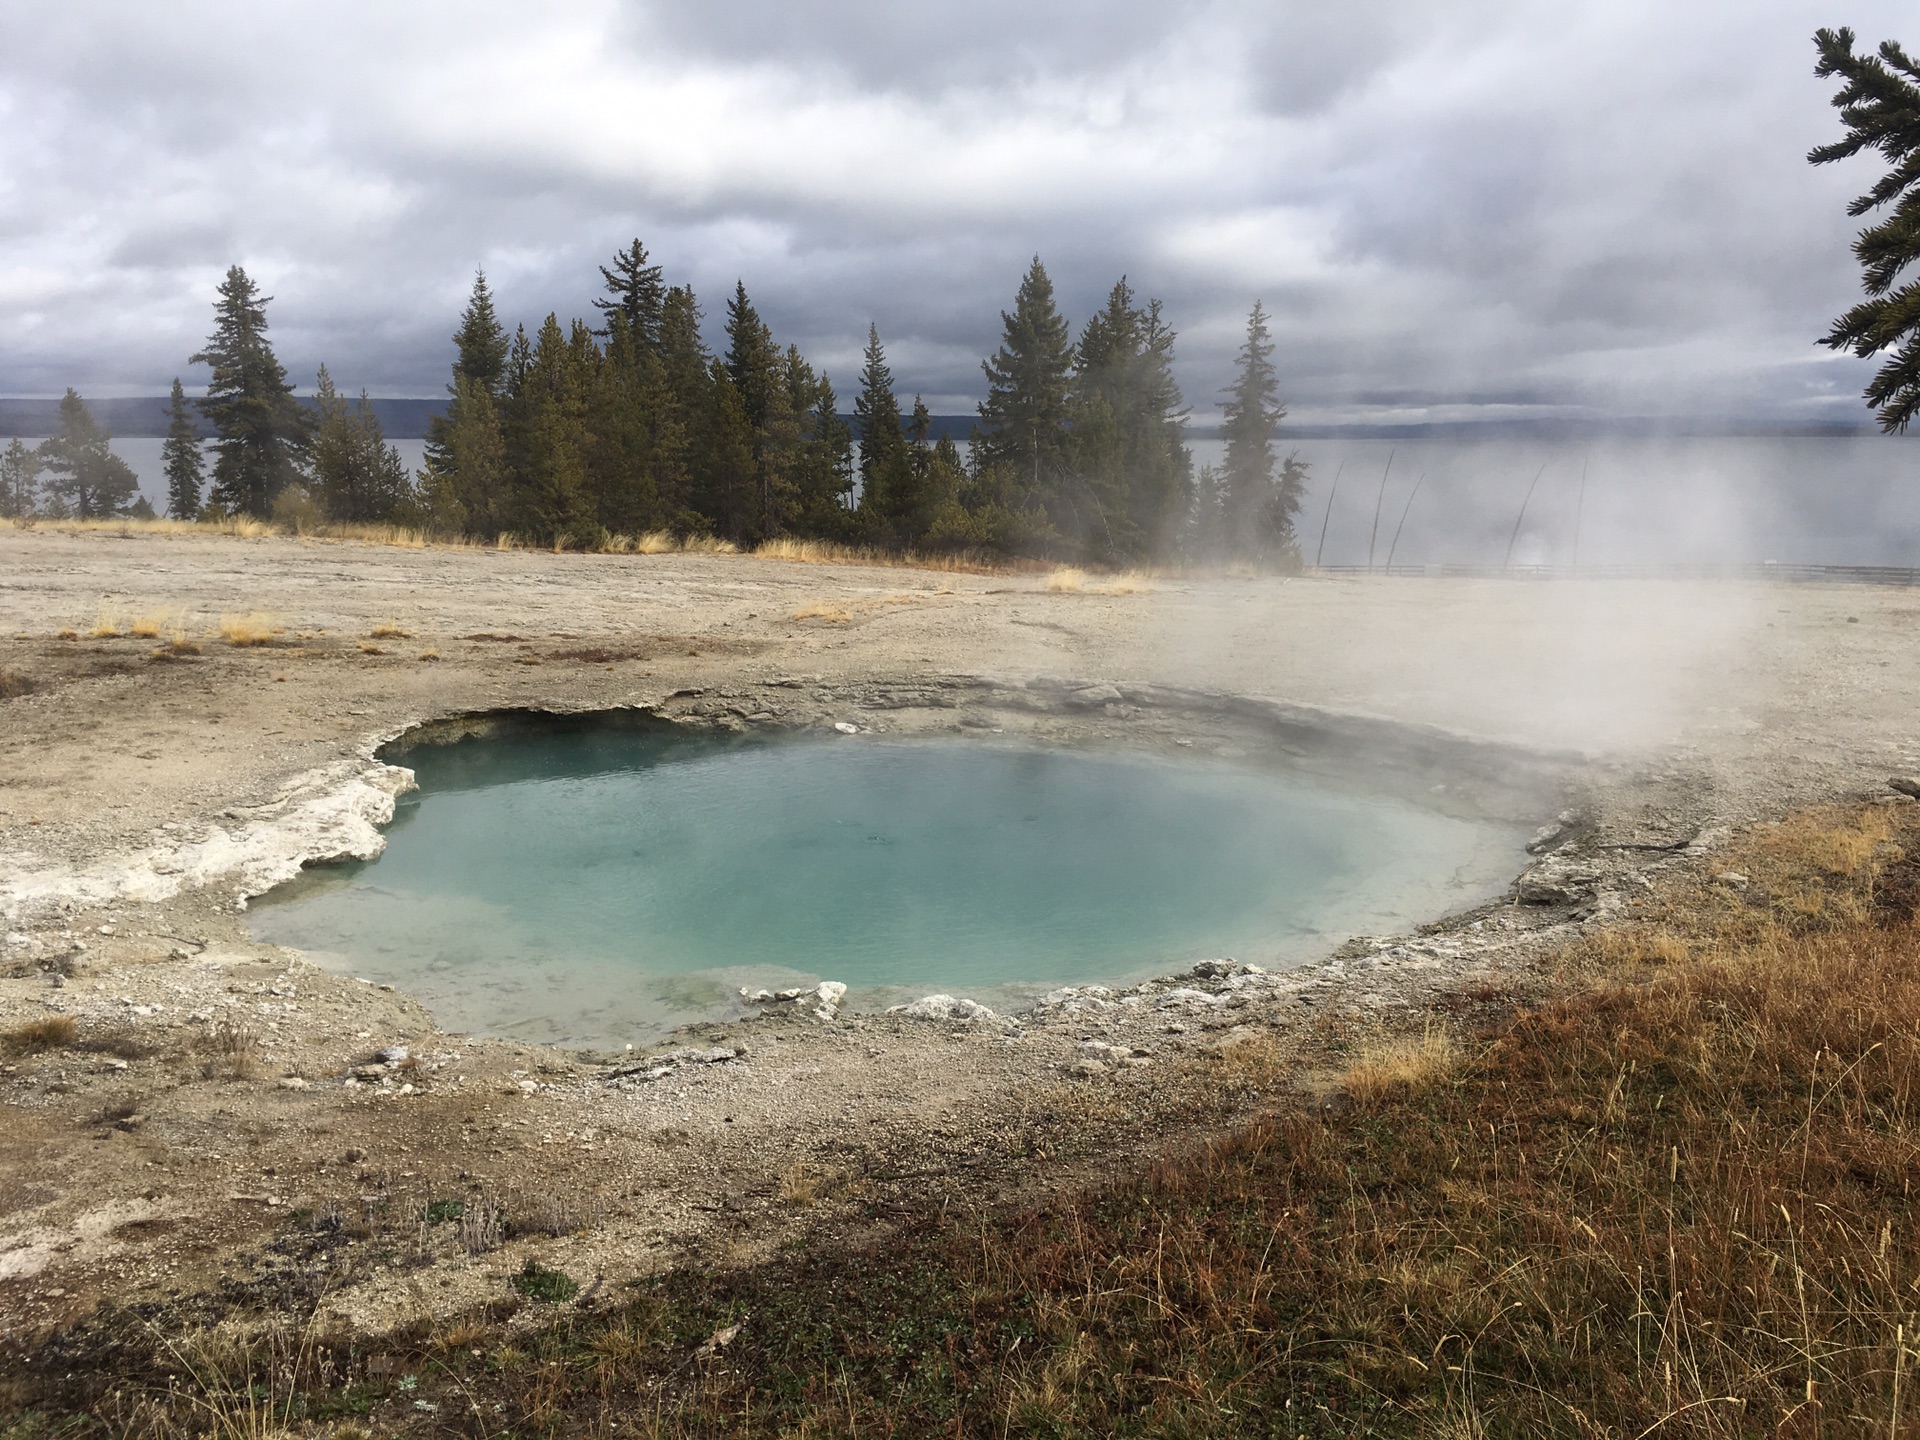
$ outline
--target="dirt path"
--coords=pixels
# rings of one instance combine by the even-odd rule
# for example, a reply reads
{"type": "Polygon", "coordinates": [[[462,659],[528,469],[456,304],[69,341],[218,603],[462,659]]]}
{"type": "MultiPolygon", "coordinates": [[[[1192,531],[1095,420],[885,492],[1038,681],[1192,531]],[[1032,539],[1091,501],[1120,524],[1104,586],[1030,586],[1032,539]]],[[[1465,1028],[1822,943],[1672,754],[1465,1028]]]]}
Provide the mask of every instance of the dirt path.
{"type": "Polygon", "coordinates": [[[903,1204],[1047,1181],[1229,1114],[1267,1088],[1294,1083],[1330,1030],[1388,1026],[1444,994],[1497,1001],[1525,984],[1540,935],[1630,905],[1646,868],[1703,863],[1720,831],[1920,769],[1920,655],[1908,639],[1920,599],[1896,590],[1744,584],[1172,579],[1137,594],[1051,593],[1042,579],[690,556],[573,556],[214,538],[78,535],[0,529],[0,665],[34,687],[0,703],[0,1030],[67,1016],[74,1034],[7,1055],[0,1077],[0,1330],[28,1335],[88,1313],[102,1299],[149,1302],[180,1318],[258,1304],[317,1307],[337,1328],[378,1330],[513,1302],[508,1279],[532,1257],[606,1293],[673,1258],[757,1255],[815,1226],[875,1225],[903,1204]],[[1428,935],[1350,947],[1331,963],[1279,976],[1228,966],[1116,995],[1081,993],[1021,1020],[818,1014],[815,1000],[619,1057],[444,1035],[413,1001],[251,941],[236,903],[309,858],[373,847],[394,787],[373,748],[417,723],[484,711],[644,707],[685,724],[931,732],[989,725],[1047,740],[1295,757],[1436,799],[1537,821],[1577,808],[1521,894],[1428,935]],[[221,616],[264,615],[271,644],[239,647],[215,636],[221,616]]]}

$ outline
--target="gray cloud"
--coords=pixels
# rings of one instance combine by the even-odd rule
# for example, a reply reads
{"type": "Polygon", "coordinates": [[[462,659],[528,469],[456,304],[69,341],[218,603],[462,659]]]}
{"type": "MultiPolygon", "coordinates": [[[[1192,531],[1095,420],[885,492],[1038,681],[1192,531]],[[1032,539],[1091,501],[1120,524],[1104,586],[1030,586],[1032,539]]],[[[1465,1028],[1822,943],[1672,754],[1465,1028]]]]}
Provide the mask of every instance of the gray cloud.
{"type": "MultiPolygon", "coordinates": [[[[828,4],[335,6],[321,13],[232,3],[169,9],[85,1],[8,7],[0,29],[0,393],[152,392],[180,372],[208,328],[213,284],[237,260],[264,283],[282,359],[303,380],[324,360],[343,384],[393,394],[437,392],[473,265],[485,264],[512,318],[584,312],[606,254],[636,233],[717,311],[739,276],[776,329],[848,384],[869,319],[882,326],[901,382],[946,409],[966,405],[1028,255],[1045,257],[1070,316],[1083,319],[1120,273],[1168,304],[1191,400],[1211,407],[1255,296],[1271,309],[1295,417],[1427,416],[1534,409],[1857,417],[1864,367],[1810,343],[1856,291],[1844,202],[1867,185],[1870,165],[1813,171],[1802,157],[1838,124],[1811,69],[1813,14],[1785,0],[1658,5],[1639,0],[1205,4],[828,4]]],[[[1851,19],[1866,41],[1898,33],[1907,8],[1870,0],[1851,19]]]]}

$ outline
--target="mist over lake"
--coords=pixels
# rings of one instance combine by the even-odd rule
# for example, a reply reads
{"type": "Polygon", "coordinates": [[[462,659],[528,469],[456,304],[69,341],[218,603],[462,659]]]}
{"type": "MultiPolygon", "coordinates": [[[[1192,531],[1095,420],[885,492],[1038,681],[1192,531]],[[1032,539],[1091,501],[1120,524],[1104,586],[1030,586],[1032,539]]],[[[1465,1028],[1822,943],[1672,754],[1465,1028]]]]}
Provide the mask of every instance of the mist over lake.
{"type": "MultiPolygon", "coordinates": [[[[1393,555],[1395,564],[1500,564],[1529,485],[1539,477],[1512,555],[1515,564],[1572,564],[1577,522],[1580,564],[1920,564],[1920,445],[1905,437],[1615,437],[1591,439],[1288,439],[1283,431],[1275,448],[1297,450],[1311,465],[1307,495],[1297,527],[1305,560],[1313,562],[1325,520],[1325,565],[1366,564],[1377,500],[1380,504],[1374,561],[1384,565],[1411,488],[1424,474],[1393,555]],[[1391,458],[1383,500],[1380,482],[1391,458]],[[1338,471],[1330,514],[1326,503],[1338,471]]],[[[135,469],[149,502],[164,508],[159,438],[115,439],[113,449],[135,469]]],[[[1196,468],[1223,459],[1224,441],[1191,441],[1196,468]]],[[[392,441],[411,470],[423,464],[423,440],[392,441]]]]}

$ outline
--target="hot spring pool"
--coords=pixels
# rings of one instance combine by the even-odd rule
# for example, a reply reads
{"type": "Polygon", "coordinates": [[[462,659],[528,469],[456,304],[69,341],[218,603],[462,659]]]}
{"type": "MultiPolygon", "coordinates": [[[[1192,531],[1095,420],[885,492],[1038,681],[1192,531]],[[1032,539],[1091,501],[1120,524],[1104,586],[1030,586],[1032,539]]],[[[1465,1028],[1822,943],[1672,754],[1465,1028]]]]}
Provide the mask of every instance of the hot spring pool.
{"type": "Polygon", "coordinates": [[[1524,860],[1518,830],[1445,816],[1277,772],[1222,763],[961,740],[735,739],[623,730],[588,730],[417,747],[406,754],[421,788],[400,801],[385,854],[375,862],[314,870],[254,903],[253,933],[351,973],[396,984],[425,1002],[445,1028],[548,1042],[605,1045],[654,1039],[678,1024],[739,1014],[738,988],[843,980],[851,1008],[870,1008],[945,990],[1002,1008],[1065,983],[1127,983],[1223,954],[1272,966],[1313,957],[1352,934],[1391,931],[1497,894],[1524,860]]]}

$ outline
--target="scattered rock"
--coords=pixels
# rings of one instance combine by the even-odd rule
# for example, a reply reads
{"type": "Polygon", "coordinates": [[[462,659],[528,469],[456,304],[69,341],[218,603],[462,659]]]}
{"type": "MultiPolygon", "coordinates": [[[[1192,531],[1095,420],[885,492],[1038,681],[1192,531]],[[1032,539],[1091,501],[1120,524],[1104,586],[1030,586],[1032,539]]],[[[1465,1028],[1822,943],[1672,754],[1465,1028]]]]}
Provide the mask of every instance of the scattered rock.
{"type": "Polygon", "coordinates": [[[280,1088],[292,1091],[305,1091],[311,1088],[309,1081],[304,1078],[296,1076],[282,1077],[277,1083],[280,1088]]]}
{"type": "Polygon", "coordinates": [[[1066,697],[1066,704],[1081,709],[1093,709],[1120,702],[1123,697],[1117,688],[1109,684],[1096,684],[1073,690],[1066,697]]]}
{"type": "Polygon", "coordinates": [[[410,1052],[408,1047],[404,1045],[391,1045],[382,1048],[376,1052],[375,1058],[381,1063],[387,1065],[397,1065],[403,1063],[409,1058],[410,1052]]]}
{"type": "Polygon", "coordinates": [[[891,1007],[887,1013],[903,1015],[908,1018],[925,1020],[971,1022],[998,1018],[992,1010],[972,999],[944,994],[934,994],[910,1003],[891,1007]]]}
{"type": "Polygon", "coordinates": [[[1920,799],[1920,775],[1905,775],[1890,778],[1888,784],[1891,789],[1900,794],[1913,798],[1920,799]]]}
{"type": "Polygon", "coordinates": [[[848,722],[834,722],[833,728],[840,733],[850,735],[857,734],[859,726],[848,722]]]}
{"type": "Polygon", "coordinates": [[[1516,885],[1516,893],[1521,903],[1547,906],[1580,904],[1590,900],[1600,879],[1599,873],[1591,867],[1564,860],[1550,858],[1535,866],[1521,876],[1516,885]]]}
{"type": "Polygon", "coordinates": [[[1108,1065],[1101,1060],[1089,1058],[1083,1058],[1069,1063],[1064,1069],[1069,1074],[1087,1078],[1095,1078],[1108,1074],[1108,1065]]]}

